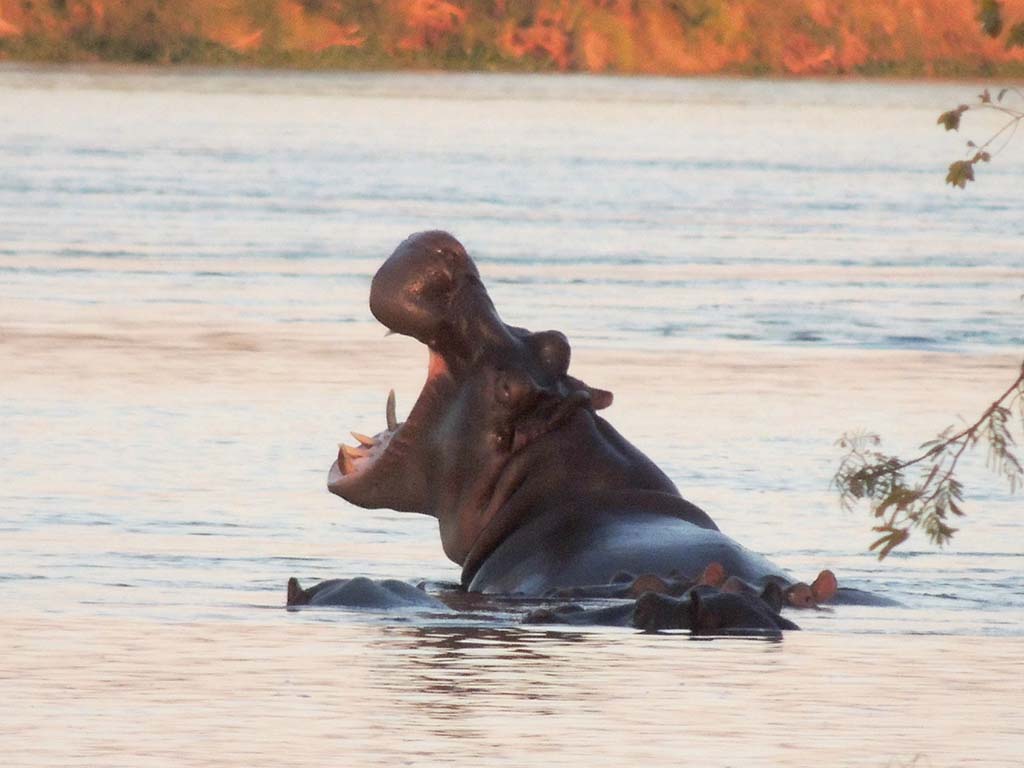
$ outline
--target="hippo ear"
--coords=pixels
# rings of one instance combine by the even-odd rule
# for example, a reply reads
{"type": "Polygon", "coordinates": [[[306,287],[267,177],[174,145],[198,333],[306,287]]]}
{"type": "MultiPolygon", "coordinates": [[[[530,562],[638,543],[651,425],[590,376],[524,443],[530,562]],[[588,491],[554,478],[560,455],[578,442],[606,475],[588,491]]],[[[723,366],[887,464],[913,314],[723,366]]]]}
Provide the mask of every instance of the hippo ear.
{"type": "Polygon", "coordinates": [[[706,624],[709,624],[709,613],[706,608],[698,590],[692,590],[689,594],[689,621],[691,633],[697,634],[707,630],[706,624]]]}
{"type": "Polygon", "coordinates": [[[721,586],[726,580],[726,573],[722,564],[716,561],[712,561],[705,568],[698,580],[699,585],[711,586],[717,588],[721,586]]]}
{"type": "MultiPolygon", "coordinates": [[[[569,367],[571,356],[571,348],[565,335],[558,331],[549,330],[532,333],[526,332],[526,340],[536,354],[543,369],[552,376],[565,376],[569,367]]],[[[515,331],[526,329],[511,329],[515,331]]]]}
{"type": "Polygon", "coordinates": [[[586,392],[589,398],[591,406],[595,411],[605,409],[611,405],[614,397],[611,391],[601,389],[589,386],[581,380],[567,375],[566,379],[572,388],[586,392]]]}
{"type": "Polygon", "coordinates": [[[614,396],[611,391],[600,389],[593,387],[587,387],[591,399],[591,403],[595,411],[607,408],[612,404],[614,396]]]}
{"type": "Polygon", "coordinates": [[[816,603],[822,603],[830,601],[835,596],[838,589],[837,579],[832,571],[825,569],[818,576],[811,585],[811,591],[816,603]]]}
{"type": "Polygon", "coordinates": [[[300,585],[296,577],[292,577],[288,579],[287,588],[286,606],[288,607],[308,604],[309,600],[309,596],[306,591],[300,585]]]}
{"type": "Polygon", "coordinates": [[[784,596],[781,588],[777,582],[773,581],[769,581],[766,585],[760,596],[763,601],[771,608],[774,613],[779,613],[782,608],[784,600],[784,596]]]}

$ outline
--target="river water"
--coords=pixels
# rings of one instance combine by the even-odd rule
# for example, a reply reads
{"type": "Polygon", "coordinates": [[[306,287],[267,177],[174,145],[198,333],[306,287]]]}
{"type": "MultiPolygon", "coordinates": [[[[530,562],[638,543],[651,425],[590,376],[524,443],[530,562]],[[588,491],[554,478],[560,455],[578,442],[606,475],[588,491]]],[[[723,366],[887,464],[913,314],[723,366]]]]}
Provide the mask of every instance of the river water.
{"type": "Polygon", "coordinates": [[[550,76],[327,74],[3,67],[0,74],[0,741],[7,766],[617,765],[1022,766],[1021,659],[1024,655],[1024,526],[1020,502],[976,455],[964,468],[969,512],[951,546],[939,551],[918,535],[881,564],[869,552],[870,518],[841,512],[829,485],[844,430],[879,430],[890,450],[905,454],[949,424],[974,417],[1014,379],[1024,345],[1024,223],[1020,215],[1024,154],[1012,143],[965,193],[942,185],[945,165],[994,125],[967,114],[964,137],[941,132],[936,114],[974,97],[975,84],[634,79],[550,76]],[[400,415],[415,401],[426,366],[418,343],[384,334],[365,304],[372,272],[406,234],[431,227],[452,230],[472,252],[506,322],[568,334],[576,376],[617,393],[607,417],[733,536],[804,579],[829,566],[843,583],[896,597],[903,608],[845,607],[790,616],[805,628],[776,642],[521,626],[514,603],[469,616],[283,610],[285,580],[359,575],[441,583],[458,580],[429,518],[354,508],[325,492],[326,470],[348,429],[379,430],[388,388],[397,389],[400,415]]]}

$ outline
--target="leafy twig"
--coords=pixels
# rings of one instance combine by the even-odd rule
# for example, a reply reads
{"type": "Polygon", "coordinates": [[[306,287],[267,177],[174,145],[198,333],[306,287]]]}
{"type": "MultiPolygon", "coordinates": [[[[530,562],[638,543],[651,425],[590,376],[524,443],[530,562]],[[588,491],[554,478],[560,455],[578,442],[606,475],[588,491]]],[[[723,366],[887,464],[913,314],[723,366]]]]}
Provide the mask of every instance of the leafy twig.
{"type": "Polygon", "coordinates": [[[1008,117],[1008,121],[982,144],[978,146],[972,139],[966,142],[969,158],[955,161],[949,165],[945,183],[964,189],[968,181],[974,181],[974,166],[980,162],[990,162],[993,156],[1002,151],[1012,138],[1024,117],[1023,110],[1005,105],[1004,99],[1009,93],[1024,102],[1024,92],[1017,88],[1001,88],[994,101],[987,87],[978,97],[979,103],[972,106],[963,104],[940,115],[937,122],[947,130],[959,130],[961,119],[964,113],[970,110],[986,110],[1000,113],[1008,117]],[[989,152],[989,147],[1001,136],[1008,133],[1006,139],[998,149],[989,152]]]}
{"type": "Polygon", "coordinates": [[[908,460],[882,453],[879,435],[867,433],[843,435],[836,444],[847,451],[832,481],[832,485],[838,490],[843,508],[851,511],[860,500],[868,500],[872,515],[879,523],[872,529],[881,535],[869,547],[882,559],[908,539],[913,528],[923,528],[930,540],[940,546],[949,542],[957,530],[948,524],[949,516],[962,516],[963,486],[955,476],[957,465],[967,450],[984,441],[988,448],[987,466],[1006,478],[1013,493],[1024,484],[1024,468],[1014,452],[1016,445],[1013,435],[1014,409],[1018,411],[1020,432],[1024,435],[1024,363],[1019,374],[1005,392],[990,405],[973,424],[955,432],[952,426],[921,446],[922,454],[908,460]],[[914,467],[915,478],[908,478],[906,471],[914,467]]]}

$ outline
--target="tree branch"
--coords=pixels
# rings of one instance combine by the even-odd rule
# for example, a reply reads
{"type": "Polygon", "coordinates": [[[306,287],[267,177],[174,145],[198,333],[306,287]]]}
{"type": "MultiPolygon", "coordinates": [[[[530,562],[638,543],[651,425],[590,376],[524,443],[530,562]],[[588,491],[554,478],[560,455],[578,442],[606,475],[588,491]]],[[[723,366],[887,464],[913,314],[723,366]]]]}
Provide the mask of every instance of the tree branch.
{"type": "Polygon", "coordinates": [[[989,468],[1006,475],[1012,493],[1022,484],[1024,470],[1013,451],[1016,443],[1007,424],[1013,408],[1017,406],[1020,413],[1020,428],[1024,433],[1024,363],[1016,379],[972,424],[953,434],[950,426],[936,438],[922,445],[923,453],[907,461],[878,451],[881,441],[875,434],[843,435],[837,443],[847,451],[832,481],[839,493],[842,506],[850,510],[861,500],[867,500],[872,515],[881,522],[872,529],[882,535],[868,547],[877,551],[880,560],[909,538],[912,528],[923,528],[931,541],[941,546],[951,539],[956,530],[947,524],[948,515],[962,516],[962,485],[954,474],[962,457],[986,435],[989,448],[989,468]],[[907,480],[906,470],[926,462],[930,462],[920,473],[916,481],[907,480]]]}
{"type": "Polygon", "coordinates": [[[969,110],[988,110],[1007,115],[1010,119],[984,142],[980,146],[970,139],[966,143],[969,159],[955,161],[949,165],[946,179],[947,183],[962,189],[966,187],[967,183],[975,180],[974,169],[979,162],[989,163],[993,156],[999,154],[1009,143],[1024,117],[1024,111],[1002,104],[1005,95],[1012,94],[1024,102],[1024,94],[1017,88],[1001,88],[994,102],[990,92],[987,88],[978,97],[979,103],[972,106],[961,104],[957,108],[942,113],[936,121],[948,131],[959,129],[962,116],[969,110]],[[986,149],[1009,129],[1010,134],[1003,146],[992,154],[986,149]]]}

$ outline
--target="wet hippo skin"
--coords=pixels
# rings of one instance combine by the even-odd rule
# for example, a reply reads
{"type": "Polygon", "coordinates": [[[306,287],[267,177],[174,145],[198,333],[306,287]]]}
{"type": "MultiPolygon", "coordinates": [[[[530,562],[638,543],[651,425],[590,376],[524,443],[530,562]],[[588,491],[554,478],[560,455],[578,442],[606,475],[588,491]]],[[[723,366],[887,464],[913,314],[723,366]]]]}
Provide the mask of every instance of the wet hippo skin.
{"type": "MultiPolygon", "coordinates": [[[[371,436],[353,432],[357,445],[342,445],[327,477],[329,490],[356,505],[425,514],[437,518],[443,552],[462,568],[462,588],[483,593],[537,596],[572,587],[610,584],[618,573],[694,576],[714,564],[756,593],[771,582],[787,590],[795,581],[781,568],[724,534],[704,511],[682,497],[672,481],[598,413],[612,404],[612,394],[570,375],[571,348],[564,334],[553,330],[534,332],[502,322],[467,251],[450,233],[433,231],[415,234],[403,241],[373,277],[369,300],[371,312],[388,330],[415,338],[430,350],[426,383],[404,422],[396,420],[393,398],[386,405],[386,428],[371,436]]],[[[871,600],[862,592],[832,589],[827,598],[856,602],[871,600]]]]}

